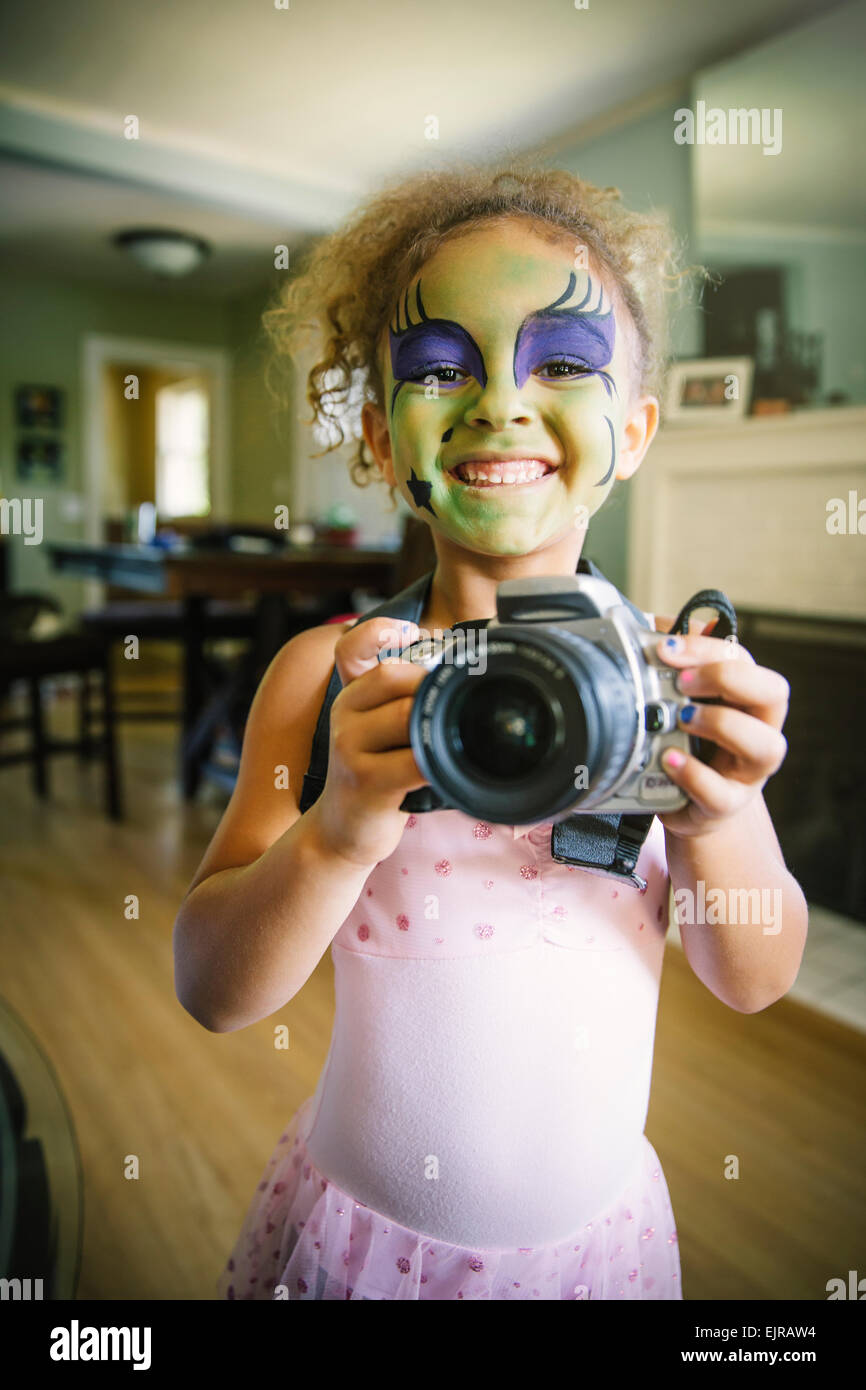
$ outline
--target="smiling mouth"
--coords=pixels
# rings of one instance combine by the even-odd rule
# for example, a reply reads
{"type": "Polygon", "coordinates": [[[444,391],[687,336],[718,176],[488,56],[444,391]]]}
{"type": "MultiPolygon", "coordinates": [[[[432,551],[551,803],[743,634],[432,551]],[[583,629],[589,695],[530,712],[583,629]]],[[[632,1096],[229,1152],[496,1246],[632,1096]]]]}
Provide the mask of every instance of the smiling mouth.
{"type": "Polygon", "coordinates": [[[537,482],[557,471],[554,465],[542,460],[528,458],[519,460],[497,461],[471,460],[460,463],[450,471],[450,475],[463,484],[472,487],[486,487],[515,486],[537,482]]]}

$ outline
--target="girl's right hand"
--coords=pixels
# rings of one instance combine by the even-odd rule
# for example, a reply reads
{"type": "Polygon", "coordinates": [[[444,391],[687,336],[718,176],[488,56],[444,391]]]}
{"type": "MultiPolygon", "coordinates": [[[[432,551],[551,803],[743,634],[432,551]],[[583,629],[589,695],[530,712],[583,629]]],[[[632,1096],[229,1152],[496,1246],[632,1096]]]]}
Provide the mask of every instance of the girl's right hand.
{"type": "Polygon", "coordinates": [[[324,843],[342,857],[362,867],[371,868],[394,851],[401,838],[409,813],[398,810],[406,792],[427,785],[417,766],[409,740],[409,721],[415,693],[428,671],[421,665],[394,658],[379,663],[378,654],[383,647],[402,649],[421,635],[417,625],[384,616],[364,621],[346,630],[334,646],[334,658],[343,686],[331,705],[328,771],[325,786],[314,808],[324,843]]]}

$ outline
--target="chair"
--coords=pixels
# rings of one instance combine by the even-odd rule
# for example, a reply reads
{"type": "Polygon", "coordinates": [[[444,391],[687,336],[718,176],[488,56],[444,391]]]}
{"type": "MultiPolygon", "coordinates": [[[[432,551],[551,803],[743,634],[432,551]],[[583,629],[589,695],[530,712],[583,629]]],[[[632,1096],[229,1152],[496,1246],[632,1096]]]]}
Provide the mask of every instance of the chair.
{"type": "Polygon", "coordinates": [[[32,764],[35,791],[42,800],[48,797],[48,759],[58,752],[77,752],[81,760],[99,754],[104,759],[106,812],[116,822],[123,818],[115,732],[114,706],[109,644],[99,635],[68,626],[47,635],[38,635],[37,624],[49,614],[58,620],[63,613],[57,600],[37,593],[0,594],[0,699],[7,697],[14,681],[26,681],[29,692],[29,715],[24,718],[0,719],[0,732],[15,728],[28,728],[31,736],[30,748],[0,755],[0,767],[28,762],[32,764]],[[79,675],[79,737],[74,739],[59,739],[46,733],[41,683],[45,678],[69,674],[79,675]],[[95,672],[100,678],[102,697],[102,730],[95,733],[92,726],[91,677],[95,672]]]}
{"type": "MultiPolygon", "coordinates": [[[[215,695],[203,711],[190,738],[189,755],[198,759],[202,773],[229,792],[233,791],[240,762],[244,730],[249,709],[268,662],[278,649],[296,633],[318,624],[344,622],[359,615],[355,613],[331,614],[324,606],[320,615],[298,615],[259,656],[268,658],[255,663],[249,651],[239,662],[231,679],[215,695]],[[223,757],[223,763],[215,761],[214,752],[223,757]],[[224,735],[221,743],[217,737],[222,728],[224,735]]],[[[428,525],[411,516],[406,516],[400,552],[395,564],[392,592],[398,592],[435,565],[436,557],[428,525]]]]}
{"type": "MultiPolygon", "coordinates": [[[[98,609],[89,610],[80,616],[83,627],[110,642],[121,641],[133,632],[142,640],[185,643],[185,623],[183,603],[179,599],[110,600],[98,609]]],[[[202,621],[202,635],[207,641],[231,639],[253,641],[258,623],[258,601],[213,599],[208,602],[202,621]]],[[[275,551],[285,548],[284,535],[270,527],[247,524],[219,523],[189,534],[186,541],[194,550],[228,550],[241,547],[244,541],[266,544],[275,551]]],[[[115,716],[118,721],[183,720],[183,709],[139,702],[140,697],[133,691],[115,716]]],[[[205,657],[207,683],[217,688],[226,680],[225,664],[205,657]]],[[[323,604],[321,617],[318,609],[298,611],[308,625],[322,620],[326,610],[323,604]]]]}

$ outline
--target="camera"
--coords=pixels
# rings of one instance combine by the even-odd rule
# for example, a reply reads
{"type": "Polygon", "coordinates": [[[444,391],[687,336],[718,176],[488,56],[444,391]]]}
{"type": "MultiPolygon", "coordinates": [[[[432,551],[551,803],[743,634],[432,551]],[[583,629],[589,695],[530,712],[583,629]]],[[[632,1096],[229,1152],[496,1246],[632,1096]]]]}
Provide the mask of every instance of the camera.
{"type": "Polygon", "coordinates": [[[411,660],[429,671],[415,693],[410,719],[410,741],[418,766],[430,785],[409,792],[400,805],[405,812],[455,808],[480,819],[507,824],[555,822],[575,813],[646,814],[676,810],[687,804],[687,796],[665,775],[661,755],[671,747],[702,756],[702,743],[678,725],[678,712],[690,700],[676,690],[677,670],[662,662],[656,652],[660,633],[641,625],[614,586],[601,577],[578,575],[506,580],[497,587],[495,619],[457,624],[435,640],[425,637],[400,650],[381,651],[379,660],[411,660]]]}

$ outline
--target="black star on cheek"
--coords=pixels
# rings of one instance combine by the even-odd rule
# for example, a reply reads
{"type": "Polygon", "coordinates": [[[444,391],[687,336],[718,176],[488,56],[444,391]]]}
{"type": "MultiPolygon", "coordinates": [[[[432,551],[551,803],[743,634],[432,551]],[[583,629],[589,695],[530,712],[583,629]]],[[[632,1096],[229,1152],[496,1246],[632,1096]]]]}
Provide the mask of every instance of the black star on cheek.
{"type": "Polygon", "coordinates": [[[425,507],[435,516],[437,515],[429,500],[433,485],[418,478],[413,468],[407,484],[417,507],[425,507]]]}

